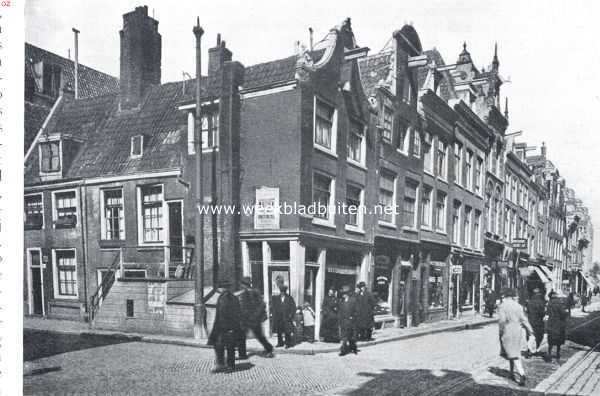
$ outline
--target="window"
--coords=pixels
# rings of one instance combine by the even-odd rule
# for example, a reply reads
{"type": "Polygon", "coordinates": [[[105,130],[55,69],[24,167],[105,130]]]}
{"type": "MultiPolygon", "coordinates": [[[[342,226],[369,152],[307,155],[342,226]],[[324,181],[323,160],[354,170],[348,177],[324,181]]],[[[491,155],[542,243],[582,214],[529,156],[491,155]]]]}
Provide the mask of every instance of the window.
{"type": "Polygon", "coordinates": [[[351,129],[349,133],[347,145],[348,157],[349,160],[360,164],[364,164],[365,160],[365,150],[364,127],[360,124],[351,121],[351,129]]]}
{"type": "Polygon", "coordinates": [[[194,113],[190,111],[189,113],[188,111],[187,128],[187,136],[188,150],[188,154],[191,155],[195,154],[195,118],[194,113]]]}
{"type": "Polygon", "coordinates": [[[481,212],[477,210],[475,210],[473,225],[474,242],[473,244],[475,249],[480,249],[481,247],[481,212]]]}
{"type": "Polygon", "coordinates": [[[462,175],[462,146],[459,142],[455,142],[454,147],[454,182],[458,184],[463,184],[462,175]]]}
{"type": "Polygon", "coordinates": [[[433,163],[432,140],[430,134],[426,133],[422,148],[423,152],[424,170],[430,173],[433,173],[433,163]]]}
{"type": "Polygon", "coordinates": [[[510,221],[509,217],[510,211],[509,207],[506,207],[504,213],[504,231],[503,235],[505,240],[508,241],[510,237],[510,221]]]}
{"type": "Polygon", "coordinates": [[[55,228],[72,228],[76,226],[77,222],[77,209],[76,190],[69,190],[71,191],[57,192],[53,193],[54,219],[55,228]]]}
{"type": "Polygon", "coordinates": [[[408,154],[409,147],[409,143],[411,127],[409,126],[400,125],[397,146],[397,150],[405,154],[408,154]]]}
{"type": "Polygon", "coordinates": [[[384,106],[383,115],[383,122],[382,137],[385,142],[391,144],[392,140],[393,122],[393,111],[389,106],[384,106]]]}
{"type": "Polygon", "coordinates": [[[465,206],[464,211],[464,216],[463,223],[464,221],[463,234],[463,245],[467,247],[472,247],[471,224],[472,208],[468,206],[465,206]]]}
{"type": "Polygon", "coordinates": [[[77,285],[77,273],[75,251],[74,249],[67,249],[63,250],[54,250],[54,260],[53,261],[55,266],[54,277],[54,292],[55,298],[76,298],[78,294],[77,285]]]}
{"type": "Polygon", "coordinates": [[[102,239],[107,240],[125,240],[123,204],[122,189],[114,189],[110,190],[102,190],[102,203],[103,207],[102,214],[102,239]]]}
{"type": "Polygon", "coordinates": [[[474,155],[472,151],[471,150],[467,150],[465,168],[466,180],[465,185],[467,189],[472,190],[473,188],[473,159],[474,155]]]}
{"type": "Polygon", "coordinates": [[[25,223],[24,226],[25,230],[39,229],[43,228],[44,221],[43,216],[43,194],[36,194],[34,195],[29,195],[25,196],[24,201],[24,219],[25,223]]]}
{"type": "Polygon", "coordinates": [[[517,228],[517,215],[515,210],[512,210],[511,221],[511,242],[514,238],[518,237],[517,228]]]}
{"type": "Polygon", "coordinates": [[[447,146],[445,142],[438,140],[437,160],[436,167],[436,172],[437,176],[445,180],[447,176],[447,160],[446,156],[447,146]]]}
{"type": "Polygon", "coordinates": [[[53,97],[58,97],[61,87],[61,78],[62,74],[60,66],[46,63],[43,63],[43,77],[42,92],[46,95],[53,97]]]}
{"type": "Polygon", "coordinates": [[[514,203],[518,202],[517,201],[517,192],[516,194],[517,188],[517,181],[516,177],[513,176],[511,186],[511,201],[514,203]]]}
{"type": "Polygon", "coordinates": [[[412,99],[412,89],[411,80],[409,76],[407,75],[408,76],[404,76],[403,90],[402,94],[402,98],[406,103],[410,103],[412,99]]]}
{"type": "Polygon", "coordinates": [[[143,146],[144,142],[143,135],[138,135],[131,137],[131,148],[130,155],[132,158],[141,157],[143,154],[143,146]]]}
{"type": "Polygon", "coordinates": [[[453,231],[452,232],[452,243],[458,245],[460,240],[460,218],[461,202],[456,200],[455,200],[453,205],[452,224],[453,231]]]}
{"type": "Polygon", "coordinates": [[[510,182],[511,180],[509,175],[507,174],[505,177],[505,183],[504,187],[505,191],[505,198],[506,200],[510,200],[510,182]]]}
{"type": "Polygon", "coordinates": [[[347,211],[346,220],[346,224],[350,226],[362,229],[363,222],[362,219],[362,189],[359,187],[351,185],[347,185],[346,192],[346,203],[348,207],[347,211]]]}
{"type": "Polygon", "coordinates": [[[331,152],[335,152],[334,118],[335,114],[334,108],[315,98],[315,127],[314,138],[315,144],[331,152]]]}
{"type": "Polygon", "coordinates": [[[155,243],[163,241],[163,189],[161,185],[140,186],[141,200],[142,243],[155,243]]]}
{"type": "Polygon", "coordinates": [[[432,188],[428,186],[423,186],[423,192],[421,200],[421,226],[429,228],[432,226],[431,220],[432,212],[432,188]]]}
{"type": "Polygon", "coordinates": [[[496,174],[497,170],[497,166],[498,158],[496,144],[494,143],[492,147],[490,155],[491,155],[490,171],[495,174],[496,174]]]}
{"type": "Polygon", "coordinates": [[[418,157],[420,157],[421,153],[421,137],[418,131],[417,130],[413,130],[413,156],[418,157]]]}
{"type": "Polygon", "coordinates": [[[478,157],[477,156],[475,167],[475,192],[481,194],[482,192],[482,183],[483,185],[482,178],[483,162],[482,158],[478,157]]]}
{"type": "Polygon", "coordinates": [[[403,225],[410,228],[417,228],[417,197],[418,187],[419,183],[413,180],[407,179],[405,183],[405,187],[403,207],[403,225]]]}
{"type": "Polygon", "coordinates": [[[444,280],[443,273],[444,267],[436,265],[430,265],[429,270],[429,285],[428,289],[429,293],[429,304],[430,308],[442,308],[444,299],[443,280],[444,280]]]}
{"type": "Polygon", "coordinates": [[[313,178],[313,201],[317,208],[315,212],[315,217],[321,219],[333,221],[333,217],[331,214],[329,206],[332,204],[332,199],[333,195],[332,191],[333,179],[330,177],[320,173],[314,173],[313,178]]]}
{"type": "Polygon", "coordinates": [[[202,116],[201,121],[201,131],[202,147],[203,151],[212,149],[218,147],[219,116],[218,111],[213,111],[209,113],[202,116]]]}
{"type": "Polygon", "coordinates": [[[382,169],[380,170],[379,185],[379,219],[384,222],[390,224],[395,224],[395,193],[396,175],[388,170],[382,169]]]}
{"type": "Polygon", "coordinates": [[[435,226],[437,231],[446,232],[446,196],[445,192],[437,191],[436,202],[436,221],[435,226]]]}
{"type": "Polygon", "coordinates": [[[60,141],[54,141],[48,142],[40,143],[40,166],[41,172],[47,172],[45,173],[55,172],[59,172],[61,168],[60,141]]]}

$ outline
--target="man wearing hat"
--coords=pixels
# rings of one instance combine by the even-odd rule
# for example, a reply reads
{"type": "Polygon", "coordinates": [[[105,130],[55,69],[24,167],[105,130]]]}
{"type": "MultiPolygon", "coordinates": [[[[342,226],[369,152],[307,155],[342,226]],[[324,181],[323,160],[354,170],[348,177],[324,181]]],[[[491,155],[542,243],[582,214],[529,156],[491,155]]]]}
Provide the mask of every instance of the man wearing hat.
{"type": "Polygon", "coordinates": [[[372,295],[367,290],[365,282],[362,281],[357,284],[356,305],[356,323],[357,339],[361,341],[371,340],[372,330],[374,323],[374,317],[373,312],[376,303],[372,295]]]}
{"type": "Polygon", "coordinates": [[[544,318],[546,311],[546,302],[539,288],[535,288],[533,291],[533,296],[527,303],[527,313],[529,322],[531,325],[535,339],[536,347],[535,353],[537,353],[544,336],[545,330],[544,318]]]}
{"type": "Polygon", "coordinates": [[[356,338],[356,299],[352,294],[349,286],[345,285],[342,289],[342,300],[340,301],[338,313],[341,343],[339,356],[343,356],[350,352],[357,353],[356,338]]]}
{"type": "Polygon", "coordinates": [[[291,335],[293,324],[292,324],[295,311],[296,311],[296,305],[294,299],[287,294],[288,287],[282,284],[280,287],[280,293],[278,296],[274,296],[272,300],[272,306],[273,328],[277,334],[278,340],[277,347],[281,347],[284,346],[284,336],[285,338],[285,349],[292,347],[292,337],[291,335]]]}
{"type": "Polygon", "coordinates": [[[226,371],[233,371],[235,368],[235,348],[239,340],[241,331],[240,322],[241,311],[239,302],[237,297],[233,295],[229,289],[231,286],[231,281],[224,279],[219,282],[217,291],[220,295],[217,301],[214,324],[208,339],[208,344],[214,347],[216,358],[216,363],[215,368],[211,371],[214,373],[226,371]],[[225,350],[228,354],[225,363],[225,350]]]}
{"type": "Polygon", "coordinates": [[[241,324],[242,330],[240,334],[239,351],[239,359],[247,359],[246,346],[247,331],[251,331],[264,348],[264,357],[273,357],[273,347],[268,341],[265,336],[262,328],[262,324],[267,318],[265,304],[259,291],[253,288],[251,284],[251,278],[246,276],[241,280],[242,290],[238,297],[240,302],[241,314],[241,324]]]}

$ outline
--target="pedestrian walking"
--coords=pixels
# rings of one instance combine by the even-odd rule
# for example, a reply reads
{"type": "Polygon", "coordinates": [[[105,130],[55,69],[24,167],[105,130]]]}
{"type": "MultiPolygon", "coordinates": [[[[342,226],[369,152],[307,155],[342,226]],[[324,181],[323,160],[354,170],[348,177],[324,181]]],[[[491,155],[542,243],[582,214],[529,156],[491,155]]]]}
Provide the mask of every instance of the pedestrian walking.
{"type": "Polygon", "coordinates": [[[338,299],[335,290],[332,286],[328,291],[328,295],[324,298],[321,311],[322,313],[322,323],[320,331],[320,335],[324,342],[339,342],[338,321],[338,299]]]}
{"type": "Polygon", "coordinates": [[[574,294],[571,290],[568,294],[566,301],[567,308],[569,317],[571,316],[571,312],[572,308],[575,304],[575,301],[574,294]]]}
{"type": "Polygon", "coordinates": [[[533,295],[527,304],[527,316],[532,328],[536,347],[534,353],[539,352],[539,348],[544,336],[545,330],[544,318],[546,310],[546,302],[539,288],[535,288],[533,291],[533,295]]]}
{"type": "Polygon", "coordinates": [[[350,352],[357,353],[356,336],[356,298],[352,294],[349,286],[344,286],[342,290],[342,299],[339,305],[338,317],[339,325],[339,330],[341,343],[339,356],[344,356],[350,352]]]}
{"type": "Polygon", "coordinates": [[[522,331],[524,327],[528,336],[532,334],[533,330],[525,315],[523,308],[516,300],[517,293],[514,289],[510,289],[505,292],[505,297],[498,309],[499,334],[501,347],[500,355],[509,361],[511,378],[521,386],[525,386],[526,378],[521,357],[521,347],[523,343],[523,335],[522,331]],[[519,376],[518,381],[514,372],[515,368],[519,376]]]}
{"type": "Polygon", "coordinates": [[[372,329],[374,325],[374,310],[376,303],[372,295],[367,290],[365,282],[360,282],[357,284],[356,305],[356,332],[357,330],[356,338],[361,341],[370,340],[372,335],[372,329]]]}
{"type": "Polygon", "coordinates": [[[216,364],[212,371],[214,373],[226,371],[230,372],[235,369],[235,348],[239,341],[241,330],[240,320],[241,314],[240,304],[237,297],[233,295],[229,289],[231,286],[230,280],[223,280],[219,282],[217,291],[220,295],[217,300],[214,324],[208,339],[208,345],[212,345],[214,349],[216,358],[216,364]],[[227,354],[225,360],[225,351],[227,354]]]}
{"type": "Polygon", "coordinates": [[[582,312],[586,313],[585,308],[588,303],[588,297],[587,293],[583,292],[581,296],[581,302],[582,312]]]}
{"type": "Polygon", "coordinates": [[[552,348],[556,346],[556,360],[560,361],[560,348],[565,343],[566,333],[566,327],[568,314],[564,303],[561,298],[556,292],[552,291],[550,294],[550,300],[548,304],[547,311],[548,318],[547,323],[548,345],[548,358],[551,359],[552,353],[552,348]]]}
{"type": "Polygon", "coordinates": [[[267,318],[266,309],[266,305],[260,292],[256,289],[252,288],[252,281],[250,277],[244,277],[241,281],[242,291],[239,295],[239,299],[241,311],[241,323],[242,331],[240,332],[239,351],[239,359],[247,359],[246,344],[247,334],[250,330],[263,347],[264,351],[263,357],[273,357],[273,347],[266,338],[263,331],[262,324],[267,318]]]}
{"type": "Polygon", "coordinates": [[[485,312],[486,313],[488,314],[490,318],[492,317],[496,308],[496,303],[497,297],[495,291],[489,286],[487,286],[484,292],[484,296],[485,312]]]}
{"type": "Polygon", "coordinates": [[[311,343],[314,342],[315,314],[309,302],[305,302],[302,310],[303,318],[303,333],[304,335],[303,340],[311,343]]]}
{"type": "Polygon", "coordinates": [[[276,347],[281,347],[285,346],[286,349],[293,346],[292,336],[294,315],[296,310],[296,305],[293,298],[287,294],[288,287],[283,284],[280,287],[280,294],[273,297],[272,302],[273,329],[275,333],[277,333],[278,342],[276,347]]]}

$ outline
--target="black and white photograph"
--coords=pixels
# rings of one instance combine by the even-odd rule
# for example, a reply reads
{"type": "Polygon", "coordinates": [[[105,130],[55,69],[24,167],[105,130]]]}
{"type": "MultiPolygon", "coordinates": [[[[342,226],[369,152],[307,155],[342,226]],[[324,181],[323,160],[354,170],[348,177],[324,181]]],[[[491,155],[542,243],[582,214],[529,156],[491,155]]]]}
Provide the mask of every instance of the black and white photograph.
{"type": "MultiPolygon", "coordinates": [[[[18,205],[0,209],[22,217],[22,224],[2,220],[1,232],[10,234],[15,259],[1,261],[19,275],[9,281],[23,290],[6,303],[23,311],[15,318],[0,310],[2,323],[22,323],[22,357],[10,363],[22,367],[18,389],[1,389],[6,394],[43,395],[421,395],[600,395],[600,243],[593,241],[600,216],[600,90],[599,3],[580,1],[320,1],[75,1],[28,0],[18,5],[24,13],[22,52],[10,55],[24,74],[12,76],[24,96],[0,97],[22,110],[23,128],[0,134],[4,146],[23,159],[22,183],[2,189],[1,197],[12,193],[18,205]]],[[[2,175],[13,171],[1,160],[2,175]]]]}

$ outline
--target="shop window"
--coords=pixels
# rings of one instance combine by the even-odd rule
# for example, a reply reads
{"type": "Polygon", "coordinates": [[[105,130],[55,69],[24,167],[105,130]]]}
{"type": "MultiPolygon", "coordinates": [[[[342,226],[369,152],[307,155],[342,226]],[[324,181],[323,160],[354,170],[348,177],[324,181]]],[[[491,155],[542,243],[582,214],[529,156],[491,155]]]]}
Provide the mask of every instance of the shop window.
{"type": "Polygon", "coordinates": [[[384,106],[383,114],[382,131],[382,138],[385,143],[391,144],[392,140],[393,122],[393,111],[389,106],[384,106]]]}
{"type": "Polygon", "coordinates": [[[423,192],[421,200],[421,224],[423,227],[430,228],[432,225],[431,221],[432,213],[432,188],[428,186],[423,186],[423,192]]]}
{"type": "Polygon", "coordinates": [[[59,172],[61,169],[61,148],[60,141],[50,141],[50,142],[39,143],[40,151],[40,168],[41,172],[46,173],[59,172]]]}
{"type": "Polygon", "coordinates": [[[352,227],[362,229],[363,224],[362,203],[362,198],[363,192],[361,188],[356,186],[351,185],[347,185],[346,192],[346,203],[347,207],[346,220],[346,224],[352,227]]]}
{"type": "Polygon", "coordinates": [[[24,203],[24,218],[25,222],[24,226],[25,230],[31,230],[44,228],[43,227],[44,222],[43,217],[43,198],[42,194],[31,195],[25,196],[24,203]]]}
{"type": "Polygon", "coordinates": [[[141,204],[141,211],[140,216],[142,243],[157,243],[163,241],[163,190],[162,185],[152,185],[139,187],[141,204]]]}
{"type": "Polygon", "coordinates": [[[103,207],[102,214],[102,239],[107,240],[123,240],[125,239],[123,202],[122,189],[112,189],[110,190],[102,190],[102,203],[103,207]]]}
{"type": "Polygon", "coordinates": [[[53,193],[54,209],[54,222],[55,228],[74,228],[77,223],[77,206],[76,193],[75,189],[70,191],[58,192],[53,193]]]}
{"type": "Polygon", "coordinates": [[[396,176],[391,172],[381,168],[379,178],[379,198],[378,213],[380,221],[390,224],[395,224],[395,218],[394,214],[395,210],[395,192],[396,176]]]}
{"type": "Polygon", "coordinates": [[[443,308],[444,304],[444,300],[443,281],[444,278],[443,273],[443,267],[431,265],[429,269],[429,285],[428,289],[429,295],[429,308],[443,308]]]}
{"type": "Polygon", "coordinates": [[[407,179],[405,184],[405,188],[403,208],[403,225],[410,228],[417,228],[417,197],[418,187],[419,183],[413,180],[407,179]]]}
{"type": "Polygon", "coordinates": [[[335,109],[322,101],[315,98],[315,122],[314,141],[316,145],[325,149],[328,151],[335,152],[335,143],[336,139],[335,132],[335,109]]]}
{"type": "Polygon", "coordinates": [[[438,191],[436,198],[436,219],[435,226],[437,231],[444,232],[446,231],[446,195],[443,191],[438,191]]]}
{"type": "Polygon", "coordinates": [[[55,265],[54,278],[54,288],[55,298],[74,298],[78,296],[77,283],[77,273],[75,253],[74,249],[63,250],[54,250],[54,259],[53,261],[55,265]]]}

